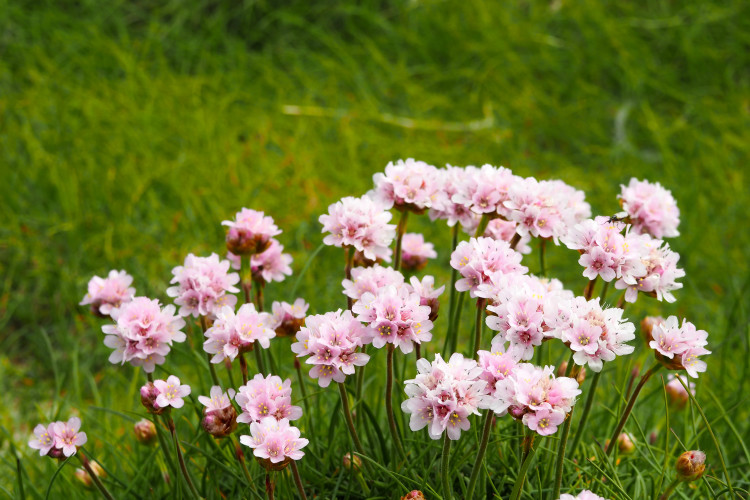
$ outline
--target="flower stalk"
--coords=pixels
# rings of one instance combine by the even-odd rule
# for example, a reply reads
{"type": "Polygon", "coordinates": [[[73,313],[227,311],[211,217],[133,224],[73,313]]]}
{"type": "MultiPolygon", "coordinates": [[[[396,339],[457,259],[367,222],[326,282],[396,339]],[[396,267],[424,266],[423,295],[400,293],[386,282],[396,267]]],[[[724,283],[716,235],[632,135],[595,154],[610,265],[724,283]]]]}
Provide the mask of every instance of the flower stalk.
{"type": "Polygon", "coordinates": [[[396,424],[392,401],[393,385],[393,366],[394,344],[388,344],[387,359],[386,398],[386,409],[390,430],[394,443],[396,449],[400,458],[405,458],[405,452],[401,442],[396,424]]]}
{"type": "Polygon", "coordinates": [[[398,222],[396,240],[394,254],[394,269],[398,271],[401,266],[402,240],[406,229],[409,211],[405,209],[401,210],[401,214],[398,222]]]}
{"type": "Polygon", "coordinates": [[[201,497],[193,483],[186,466],[179,442],[174,422],[172,418],[168,413],[164,417],[167,422],[173,441],[177,456],[179,465],[183,476],[189,488],[191,493],[195,498],[200,499],[201,497]]]}
{"type": "Polygon", "coordinates": [[[99,478],[99,477],[94,471],[91,466],[88,458],[83,453],[79,453],[78,457],[82,465],[87,472],[90,477],[97,488],[106,499],[110,500],[114,500],[114,497],[112,495],[104,485],[99,478]]]}
{"type": "Polygon", "coordinates": [[[344,383],[338,383],[339,390],[342,404],[342,410],[343,410],[347,426],[354,443],[357,452],[364,456],[364,449],[360,441],[355,428],[348,400],[348,397],[344,383]]]}
{"type": "Polygon", "coordinates": [[[307,498],[303,485],[298,469],[296,465],[296,461],[292,460],[290,464],[291,469],[293,478],[301,498],[301,500],[307,500],[307,498]]]}
{"type": "Polygon", "coordinates": [[[451,443],[447,433],[445,433],[442,452],[441,469],[441,474],[443,494],[444,500],[452,500],[453,498],[450,477],[449,462],[451,443]]]}
{"type": "Polygon", "coordinates": [[[480,444],[472,470],[469,483],[467,490],[467,498],[472,499],[481,468],[483,464],[484,455],[485,455],[491,431],[494,411],[488,409],[484,417],[480,444]]]}

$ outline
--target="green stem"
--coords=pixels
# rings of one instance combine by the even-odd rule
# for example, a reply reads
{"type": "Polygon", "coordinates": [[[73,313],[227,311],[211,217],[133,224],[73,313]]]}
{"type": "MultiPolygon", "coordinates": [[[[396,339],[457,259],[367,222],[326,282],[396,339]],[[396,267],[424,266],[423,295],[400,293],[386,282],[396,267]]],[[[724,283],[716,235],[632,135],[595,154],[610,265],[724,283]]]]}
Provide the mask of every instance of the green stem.
{"type": "Polygon", "coordinates": [[[605,453],[607,456],[611,455],[612,450],[617,447],[617,439],[624,427],[631,413],[637,398],[643,387],[651,376],[663,366],[661,364],[657,363],[642,376],[632,395],[629,400],[621,418],[613,433],[609,443],[605,449],[605,453]]]}
{"type": "Polygon", "coordinates": [[[466,295],[466,293],[460,293],[457,300],[456,311],[454,315],[453,322],[451,329],[451,347],[450,351],[446,357],[448,357],[451,353],[456,352],[457,347],[458,335],[458,326],[460,322],[463,302],[466,295]]]}
{"type": "Polygon", "coordinates": [[[168,467],[170,471],[174,473],[174,464],[171,455],[164,439],[159,429],[160,425],[155,415],[151,414],[151,419],[154,424],[161,449],[168,467]]]}
{"type": "Polygon", "coordinates": [[[605,282],[600,293],[600,302],[604,303],[605,297],[606,297],[610,282],[605,282]]]}
{"type": "Polygon", "coordinates": [[[449,469],[449,462],[450,454],[451,442],[446,431],[444,438],[444,442],[442,451],[441,472],[441,476],[444,500],[452,500],[453,497],[452,493],[449,469]]]}
{"type": "MultiPolygon", "coordinates": [[[[456,298],[455,282],[456,282],[458,273],[457,269],[453,268],[451,273],[450,292],[448,326],[443,348],[443,357],[447,357],[447,351],[451,337],[452,328],[456,298]]],[[[451,254],[455,251],[458,241],[458,223],[452,228],[452,247],[451,254]]]]}
{"type": "Polygon", "coordinates": [[[539,252],[540,260],[540,274],[542,277],[546,277],[545,253],[546,247],[546,239],[541,238],[539,246],[540,246],[539,252]]]}
{"type": "Polygon", "coordinates": [[[114,498],[100,480],[97,474],[93,470],[90,465],[87,457],[83,453],[79,453],[78,457],[81,463],[89,475],[96,486],[104,497],[109,500],[114,500],[114,498]]]}
{"type": "Polygon", "coordinates": [[[482,465],[491,432],[493,412],[492,410],[487,410],[484,419],[480,444],[472,470],[468,487],[466,498],[470,500],[473,499],[473,495],[482,465]]]}
{"type": "Polygon", "coordinates": [[[272,480],[270,471],[266,470],[265,479],[265,487],[268,500],[274,500],[274,488],[275,486],[272,480]]]}
{"type": "Polygon", "coordinates": [[[394,345],[389,343],[387,349],[387,363],[386,396],[386,410],[388,418],[389,426],[393,440],[399,456],[399,458],[405,458],[405,453],[399,436],[392,404],[393,382],[393,363],[394,345]]]}
{"type": "Polygon", "coordinates": [[[665,491],[659,498],[659,500],[666,500],[669,498],[676,488],[680,481],[676,479],[672,481],[672,482],[665,491]]]}
{"type": "Polygon", "coordinates": [[[246,464],[244,453],[239,442],[234,440],[232,435],[232,441],[235,446],[235,455],[237,459],[241,466],[241,468],[249,486],[254,490],[255,486],[246,464]]]}
{"type": "Polygon", "coordinates": [[[261,347],[258,341],[255,341],[253,349],[256,361],[258,372],[266,376],[266,373],[261,351],[260,352],[261,347]]]}
{"type": "MultiPolygon", "coordinates": [[[[212,355],[206,352],[206,356],[212,380],[214,385],[220,386],[221,385],[218,378],[214,365],[211,361],[212,355]]],[[[204,335],[208,328],[208,324],[206,316],[200,316],[200,322],[202,331],[204,335]]]]}
{"type": "Polygon", "coordinates": [[[401,213],[398,224],[397,229],[396,241],[394,254],[394,269],[399,271],[401,264],[402,239],[406,229],[407,222],[409,211],[405,209],[401,211],[401,213]]]}
{"type": "Polygon", "coordinates": [[[304,378],[301,369],[301,365],[298,358],[296,356],[294,359],[294,365],[298,378],[301,393],[307,415],[311,418],[311,413],[308,399],[304,382],[304,378]]]}
{"type": "Polygon", "coordinates": [[[296,465],[296,461],[292,460],[290,464],[294,481],[297,487],[299,493],[302,500],[307,500],[307,498],[302,482],[298,469],[296,465]]]}
{"type": "Polygon", "coordinates": [[[478,351],[480,347],[482,330],[483,324],[483,316],[485,309],[485,303],[486,299],[480,297],[477,301],[477,309],[475,319],[475,331],[473,343],[472,347],[473,357],[474,360],[478,360],[478,351]]]}
{"type": "Polygon", "coordinates": [[[263,312],[264,308],[264,296],[263,292],[264,284],[262,281],[255,281],[255,295],[254,299],[257,312],[263,312]]]}
{"type": "Polygon", "coordinates": [[[598,279],[598,276],[594,278],[594,279],[589,281],[584,289],[584,296],[587,301],[591,300],[596,283],[598,279]]]}
{"type": "Polygon", "coordinates": [[[239,357],[241,370],[242,375],[243,385],[246,385],[248,382],[248,369],[247,362],[244,356],[244,353],[239,353],[239,357]]]}
{"type": "Polygon", "coordinates": [[[338,383],[339,390],[342,404],[342,409],[344,413],[347,426],[354,442],[355,447],[358,453],[365,455],[364,450],[355,429],[349,405],[347,392],[344,383],[338,383]]]}
{"type": "Polygon", "coordinates": [[[562,480],[566,447],[568,437],[571,425],[573,413],[575,407],[573,407],[567,418],[563,428],[558,447],[555,471],[555,481],[553,494],[551,498],[557,500],[560,496],[560,492],[562,480]]]}
{"type": "Polygon", "coordinates": [[[476,238],[481,237],[484,233],[489,223],[490,219],[488,215],[489,214],[483,214],[477,227],[474,237],[476,238]]]}
{"type": "Polygon", "coordinates": [[[583,411],[581,418],[578,424],[577,430],[571,447],[574,454],[582,437],[582,436],[588,416],[592,407],[594,397],[601,373],[602,372],[597,372],[593,376],[583,411]]]}
{"type": "Polygon", "coordinates": [[[201,497],[194,485],[187,469],[181,449],[179,444],[179,440],[177,436],[174,422],[170,415],[166,415],[168,425],[173,441],[181,471],[185,479],[192,494],[195,498],[200,499],[201,497]]]}
{"type": "MultiPolygon", "coordinates": [[[[353,265],[353,250],[348,246],[344,248],[345,256],[345,277],[347,280],[351,280],[351,273],[353,265]]],[[[347,309],[351,311],[353,304],[353,299],[347,296],[347,309]]]]}
{"type": "Polygon", "coordinates": [[[527,471],[533,459],[536,449],[533,445],[534,434],[531,434],[523,439],[529,440],[529,442],[524,453],[525,456],[520,470],[509,499],[512,500],[519,500],[527,472],[527,471]]]}

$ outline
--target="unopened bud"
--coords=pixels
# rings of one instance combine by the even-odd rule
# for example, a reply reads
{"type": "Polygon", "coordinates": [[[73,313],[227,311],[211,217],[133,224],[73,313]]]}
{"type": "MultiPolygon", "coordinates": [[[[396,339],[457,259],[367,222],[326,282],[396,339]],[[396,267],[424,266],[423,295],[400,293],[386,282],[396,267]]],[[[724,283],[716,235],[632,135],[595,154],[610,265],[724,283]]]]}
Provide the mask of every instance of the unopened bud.
{"type": "Polygon", "coordinates": [[[677,478],[682,481],[694,481],[700,478],[703,474],[705,470],[705,462],[706,456],[704,452],[696,450],[688,451],[681,454],[676,463],[677,478]]]}
{"type": "Polygon", "coordinates": [[[657,442],[658,438],[658,434],[656,431],[652,431],[649,436],[649,442],[652,446],[653,445],[657,442]]]}
{"type": "Polygon", "coordinates": [[[359,473],[362,469],[362,462],[359,456],[353,454],[353,457],[351,453],[346,453],[343,457],[343,464],[346,469],[351,469],[359,473]]]}
{"type": "Polygon", "coordinates": [[[262,458],[255,456],[256,460],[262,467],[268,471],[280,471],[286,468],[293,459],[289,457],[285,457],[283,461],[275,463],[270,460],[271,459],[262,458]]]}
{"type": "Polygon", "coordinates": [[[437,319],[440,306],[440,300],[436,297],[430,298],[422,297],[420,301],[421,306],[430,306],[429,320],[434,322],[437,319]]]}
{"type": "Polygon", "coordinates": [[[677,377],[673,377],[666,385],[665,388],[668,400],[673,409],[678,410],[682,409],[686,406],[689,399],[689,395],[685,388],[677,377]]]}
{"type": "Polygon", "coordinates": [[[210,410],[204,409],[204,417],[201,424],[205,431],[215,437],[220,438],[230,435],[237,428],[237,414],[235,409],[231,404],[225,408],[210,410]]]}
{"type": "Polygon", "coordinates": [[[74,476],[77,481],[82,484],[85,488],[89,489],[93,487],[93,482],[88,472],[81,468],[77,468],[75,471],[74,476]]]}
{"type": "Polygon", "coordinates": [[[564,377],[567,371],[568,366],[568,362],[567,361],[563,361],[558,368],[556,374],[557,377],[564,377]]]}
{"type": "Polygon", "coordinates": [[[297,333],[305,323],[305,318],[298,318],[288,315],[275,329],[276,337],[288,337],[294,339],[297,333]]]}
{"type": "Polygon", "coordinates": [[[527,412],[524,406],[512,406],[508,408],[508,414],[510,414],[514,419],[518,420],[522,419],[523,415],[527,412]]]}
{"type": "Polygon", "coordinates": [[[641,322],[641,331],[644,339],[647,344],[653,340],[652,331],[655,325],[664,323],[664,318],[657,316],[645,316],[641,322]]]}
{"type": "Polygon", "coordinates": [[[156,402],[159,392],[153,383],[150,381],[140,388],[141,402],[148,412],[157,415],[161,414],[170,407],[161,408],[156,402]]]}
{"type": "Polygon", "coordinates": [[[352,265],[355,267],[371,267],[377,264],[382,264],[384,261],[381,259],[372,260],[365,257],[364,253],[358,250],[354,252],[352,265]]]}
{"type": "Polygon", "coordinates": [[[236,255],[252,255],[261,253],[270,247],[271,243],[271,237],[267,234],[253,233],[245,229],[234,227],[230,227],[227,232],[226,237],[226,241],[227,249],[232,253],[236,255]]]}
{"type": "Polygon", "coordinates": [[[635,446],[630,436],[626,433],[621,433],[617,439],[618,449],[621,454],[626,454],[630,453],[635,450],[635,446]]]}
{"type": "Polygon", "coordinates": [[[400,500],[425,500],[425,496],[424,495],[421,491],[417,490],[413,490],[400,498],[402,499],[400,500]]]}
{"type": "Polygon", "coordinates": [[[585,381],[586,375],[586,371],[585,367],[581,366],[582,367],[579,367],[578,371],[575,377],[576,381],[578,382],[579,386],[585,381]]]}
{"type": "Polygon", "coordinates": [[[156,440],[157,436],[157,430],[154,424],[149,420],[143,419],[134,424],[134,431],[137,441],[142,444],[147,445],[152,444],[156,440]]]}

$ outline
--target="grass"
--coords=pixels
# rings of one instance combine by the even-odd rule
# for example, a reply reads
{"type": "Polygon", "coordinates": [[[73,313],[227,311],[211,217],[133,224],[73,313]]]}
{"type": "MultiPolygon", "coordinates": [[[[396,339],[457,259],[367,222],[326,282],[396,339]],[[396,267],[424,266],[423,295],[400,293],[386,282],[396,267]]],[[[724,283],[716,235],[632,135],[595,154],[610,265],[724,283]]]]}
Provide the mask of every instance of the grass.
{"type": "MultiPolygon", "coordinates": [[[[118,480],[139,495],[169,495],[158,474],[165,464],[132,438],[131,421],[142,413],[135,398],[142,379],[133,369],[108,365],[98,322],[77,306],[90,276],[123,267],[133,274],[138,293],[164,299],[170,271],[188,253],[222,252],[224,235],[219,224],[243,206],[264,210],[275,218],[297,274],[322,240],[317,217],[336,199],[370,190],[372,175],[393,159],[415,157],[437,165],[502,164],[520,175],[562,179],[585,191],[595,213],[614,214],[619,186],[633,176],[660,182],[673,192],[682,211],[681,236],[671,242],[687,274],[675,305],[642,300],[626,314],[636,322],[646,314],[683,315],[710,333],[709,371],[699,380],[697,398],[719,442],[736,490],[750,490],[747,400],[750,350],[748,192],[750,117],[750,6],[745,2],[523,2],[506,4],[432,1],[387,2],[226,1],[0,1],[0,354],[0,492],[19,499],[22,490],[31,498],[86,495],[64,468],[50,486],[56,463],[33,456],[25,443],[35,423],[79,412],[90,437],[86,448],[110,470],[108,485],[122,495],[118,480]]],[[[633,355],[604,370],[591,417],[591,436],[584,436],[585,453],[569,464],[563,490],[589,486],[613,498],[653,498],[665,462],[670,464],[684,447],[706,449],[712,478],[678,490],[677,498],[706,498],[725,490],[713,443],[697,409],[669,415],[672,434],[666,456],[662,388],[649,382],[627,428],[639,439],[638,451],[614,470],[600,459],[592,435],[604,440],[614,425],[619,397],[633,364],[650,365],[647,349],[641,344],[633,355]],[[659,432],[653,448],[646,443],[652,430],[659,432]]],[[[360,485],[341,470],[340,458],[349,445],[334,392],[308,385],[315,415],[301,426],[312,444],[299,469],[311,492],[330,497],[362,497],[360,485]]],[[[372,494],[387,499],[416,487],[437,498],[440,443],[407,432],[405,444],[416,455],[406,472],[381,471],[372,494]]],[[[345,304],[339,294],[343,257],[337,249],[323,248],[300,281],[298,289],[316,314],[345,304]]],[[[184,410],[178,423],[182,438],[197,445],[187,452],[196,473],[206,471],[208,484],[239,494],[241,473],[201,456],[207,441],[194,426],[198,418],[184,410]]],[[[518,469],[508,444],[517,429],[503,419],[488,449],[487,490],[507,497],[518,469]]],[[[373,415],[363,439],[376,460],[382,458],[385,415],[380,403],[383,381],[374,376],[385,361],[378,352],[366,384],[372,395],[357,412],[373,415]]],[[[450,232],[420,217],[409,222],[437,246],[440,259],[425,270],[446,283],[450,232]]],[[[571,251],[550,248],[547,270],[577,292],[585,285],[571,251]]],[[[473,430],[453,446],[454,491],[459,492],[470,471],[473,430]]],[[[195,379],[194,353],[178,347],[165,367],[185,379],[195,379]]],[[[268,300],[290,300],[295,277],[268,289],[268,300]]],[[[538,497],[533,464],[524,494],[538,497]]],[[[292,491],[291,478],[284,476],[278,498],[292,491]]],[[[280,341],[274,347],[277,361],[290,354],[280,341]]],[[[436,345],[441,345],[446,316],[438,320],[436,345]]],[[[543,461],[555,454],[540,448],[536,460],[543,461]]],[[[534,272],[538,259],[534,253],[525,260],[534,272]]],[[[470,332],[472,315],[465,312],[463,328],[470,332]]],[[[209,385],[204,369],[195,385],[209,385]]],[[[290,357],[282,375],[293,376],[290,357]]],[[[400,360],[407,378],[414,368],[400,360]]],[[[553,438],[541,446],[557,449],[553,438]]],[[[548,352],[550,363],[563,353],[548,352]]]]}

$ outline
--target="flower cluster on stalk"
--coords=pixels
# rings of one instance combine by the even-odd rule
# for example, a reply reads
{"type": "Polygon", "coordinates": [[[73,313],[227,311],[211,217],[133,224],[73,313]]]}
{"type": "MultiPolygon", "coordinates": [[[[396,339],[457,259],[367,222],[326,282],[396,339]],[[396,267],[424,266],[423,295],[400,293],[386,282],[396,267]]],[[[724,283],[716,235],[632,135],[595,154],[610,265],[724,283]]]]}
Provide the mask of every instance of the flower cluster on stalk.
{"type": "Polygon", "coordinates": [[[623,208],[629,217],[633,232],[640,234],[647,233],[655,238],[672,237],[679,236],[678,226],[680,221],[679,217],[680,213],[676,203],[670,191],[662,187],[658,182],[653,183],[632,178],[627,186],[621,184],[621,191],[618,197],[623,208]]]}
{"type": "Polygon", "coordinates": [[[690,377],[697,378],[700,372],[705,372],[707,364],[699,358],[712,352],[706,349],[708,333],[703,330],[699,330],[690,322],[684,319],[681,327],[676,316],[670,316],[665,321],[654,324],[651,333],[652,340],[649,342],[649,346],[654,349],[657,360],[669,369],[678,370],[685,370],[690,377]]]}
{"type": "Polygon", "coordinates": [[[135,295],[135,288],[131,287],[134,278],[124,271],[111,270],[106,278],[95,276],[88,282],[88,291],[79,305],[90,305],[91,311],[96,315],[100,317],[105,317],[109,316],[113,309],[118,308],[123,304],[129,302],[135,295]]]}
{"type": "Polygon", "coordinates": [[[246,423],[259,422],[267,417],[272,417],[278,420],[286,419],[291,421],[299,419],[302,415],[302,408],[291,405],[291,395],[292,391],[290,379],[283,380],[278,376],[257,374],[242,387],[234,398],[241,408],[241,415],[237,418],[237,422],[246,423]]]}
{"type": "Polygon", "coordinates": [[[82,421],[77,417],[71,417],[67,422],[59,421],[54,422],[47,425],[39,424],[34,428],[34,436],[29,440],[28,445],[33,449],[38,450],[40,456],[47,456],[60,459],[74,455],[79,447],[84,445],[87,441],[87,436],[85,432],[79,432],[82,421]]]}
{"type": "Polygon", "coordinates": [[[200,257],[190,254],[185,258],[184,265],[175,267],[172,272],[174,276],[170,283],[176,285],[167,289],[167,295],[175,298],[174,302],[180,307],[179,316],[198,316],[214,317],[220,308],[224,306],[234,307],[237,301],[237,297],[231,294],[241,291],[235,285],[241,280],[238,274],[229,272],[230,264],[229,260],[220,260],[218,255],[214,253],[207,257],[200,257]]]}
{"type": "Polygon", "coordinates": [[[470,242],[460,242],[451,256],[450,265],[460,273],[461,277],[455,284],[456,290],[470,292],[471,297],[476,297],[476,292],[479,286],[489,281],[491,275],[495,273],[512,274],[523,274],[529,270],[521,264],[522,255],[511,248],[508,242],[484,237],[470,238],[470,242]]]}
{"type": "Polygon", "coordinates": [[[388,223],[393,216],[379,203],[366,195],[359,198],[346,197],[329,206],[329,214],[322,214],[319,218],[324,233],[330,233],[325,236],[323,242],[328,245],[340,247],[351,247],[363,253],[366,258],[370,260],[382,259],[390,262],[391,251],[389,247],[395,236],[395,230],[396,226],[388,223]]]}
{"type": "Polygon", "coordinates": [[[204,349],[207,353],[215,355],[211,358],[211,363],[218,363],[226,358],[233,360],[240,354],[251,350],[255,342],[265,349],[270,347],[270,339],[276,336],[274,319],[269,313],[258,312],[253,304],[249,303],[241,305],[236,313],[231,307],[225,306],[217,313],[217,317],[212,326],[206,330],[205,335],[207,339],[204,343],[204,349]]]}

